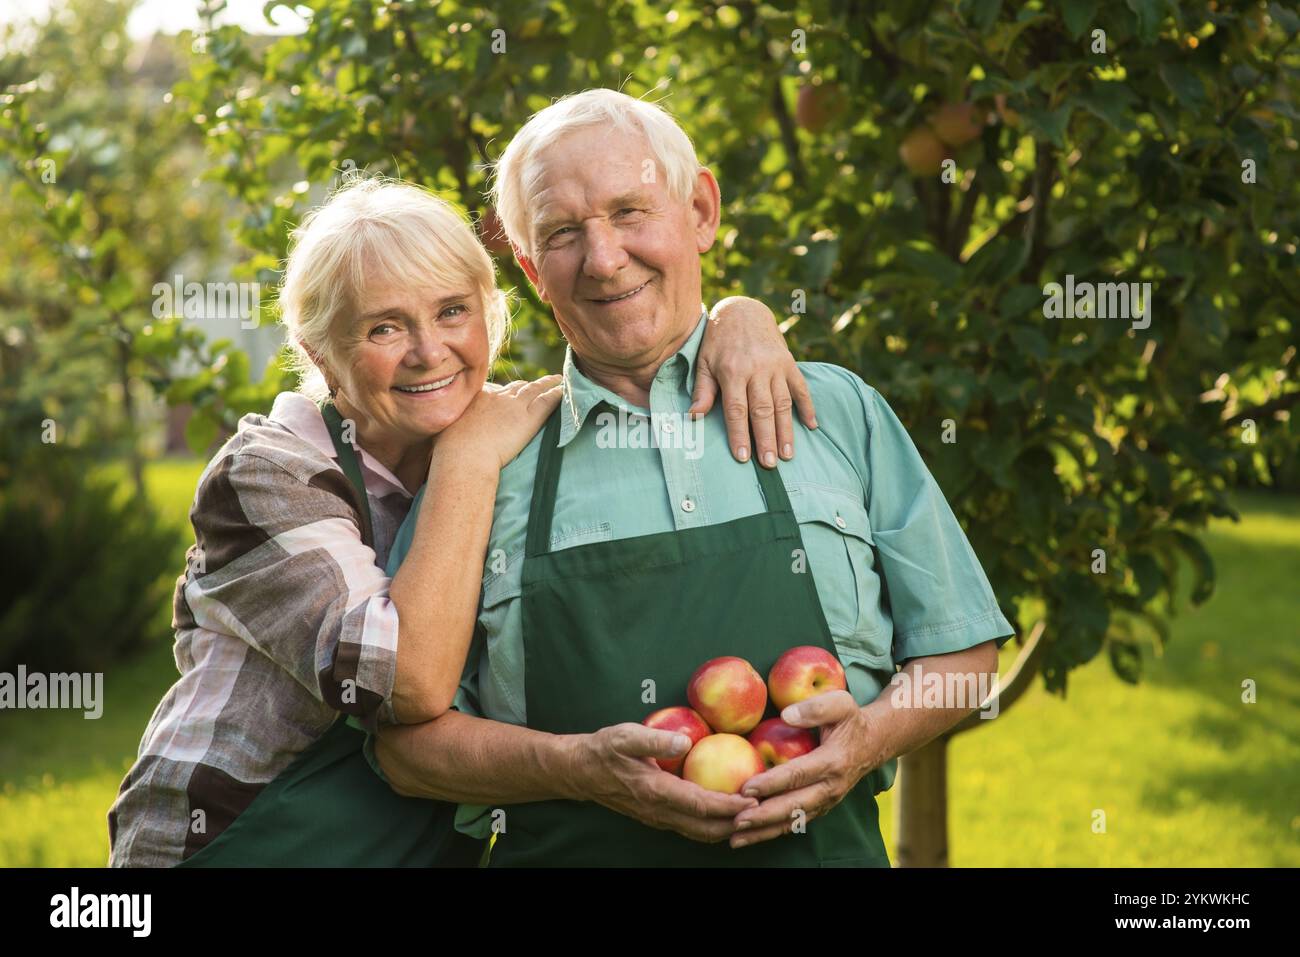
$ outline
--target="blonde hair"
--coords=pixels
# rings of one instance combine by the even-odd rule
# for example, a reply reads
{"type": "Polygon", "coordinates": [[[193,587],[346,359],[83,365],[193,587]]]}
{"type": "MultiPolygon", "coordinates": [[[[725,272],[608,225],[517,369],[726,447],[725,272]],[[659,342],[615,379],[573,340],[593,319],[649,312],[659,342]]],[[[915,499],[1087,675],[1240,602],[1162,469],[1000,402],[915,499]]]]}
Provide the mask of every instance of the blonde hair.
{"type": "Polygon", "coordinates": [[[329,395],[327,381],[308,351],[334,372],[342,365],[334,337],[336,320],[357,311],[368,270],[372,275],[376,264],[392,279],[416,289],[471,283],[481,295],[487,327],[490,363],[495,361],[504,345],[508,324],[507,296],[497,287],[494,265],[464,214],[455,206],[417,185],[382,177],[361,177],[337,189],[322,205],[310,211],[290,236],[291,247],[279,293],[280,321],[285,325],[292,350],[291,367],[299,376],[298,391],[318,403],[329,395]]]}
{"type": "Polygon", "coordinates": [[[701,165],[690,138],[669,113],[657,104],[637,99],[615,90],[598,88],[564,97],[533,115],[509,143],[495,167],[490,196],[507,237],[522,255],[532,258],[531,226],[527,198],[526,174],[538,152],[572,131],[593,126],[607,126],[620,133],[635,132],[645,136],[651,151],[664,173],[667,191],[676,200],[685,201],[690,197],[701,165]]]}

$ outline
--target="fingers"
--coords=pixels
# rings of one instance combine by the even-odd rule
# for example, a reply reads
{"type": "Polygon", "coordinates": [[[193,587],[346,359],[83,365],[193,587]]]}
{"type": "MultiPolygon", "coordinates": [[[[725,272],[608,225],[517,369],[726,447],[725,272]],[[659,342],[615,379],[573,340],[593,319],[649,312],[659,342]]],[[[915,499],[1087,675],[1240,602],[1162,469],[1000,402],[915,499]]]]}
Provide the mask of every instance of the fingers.
{"type": "Polygon", "coordinates": [[[749,406],[745,392],[740,389],[729,393],[723,392],[723,402],[724,418],[728,435],[728,443],[734,458],[741,462],[747,462],[749,458],[750,419],[749,406]]]}
{"type": "Polygon", "coordinates": [[[782,459],[787,460],[793,458],[793,447],[794,435],[792,415],[792,400],[785,380],[779,377],[772,380],[771,386],[775,424],[777,451],[782,459]]]}
{"type": "Polygon", "coordinates": [[[763,800],[776,795],[797,790],[828,778],[837,770],[834,761],[819,748],[763,772],[749,779],[742,788],[741,794],[763,800]]]}
{"type": "Polygon", "coordinates": [[[801,832],[807,824],[834,804],[825,785],[818,784],[778,796],[739,816],[736,823],[737,829],[729,841],[733,848],[739,848],[775,838],[792,831],[798,825],[801,832]]]}
{"type": "Polygon", "coordinates": [[[806,381],[797,364],[793,360],[789,363],[785,383],[797,409],[801,420],[807,428],[814,429],[818,428],[813,400],[806,381]]]}
{"type": "Polygon", "coordinates": [[[820,694],[789,706],[780,713],[783,721],[796,727],[818,727],[839,722],[851,717],[860,709],[849,691],[837,690],[820,694]]]}
{"type": "Polygon", "coordinates": [[[692,743],[687,736],[679,733],[649,728],[642,725],[628,722],[609,728],[613,750],[626,757],[639,758],[673,758],[683,756],[689,749],[692,743]]]}
{"type": "Polygon", "coordinates": [[[701,417],[707,414],[712,409],[718,393],[718,384],[704,364],[700,362],[697,366],[697,376],[691,405],[688,411],[692,417],[701,417]]]}
{"type": "Polygon", "coordinates": [[[755,452],[761,465],[767,468],[774,468],[777,462],[776,450],[777,446],[774,419],[774,401],[771,381],[759,378],[750,378],[746,385],[749,410],[749,423],[753,432],[755,452]]]}
{"type": "Polygon", "coordinates": [[[662,783],[662,796],[672,809],[695,818],[725,818],[730,822],[739,814],[758,805],[758,799],[733,794],[711,791],[672,775],[668,775],[668,780],[662,783]]]}

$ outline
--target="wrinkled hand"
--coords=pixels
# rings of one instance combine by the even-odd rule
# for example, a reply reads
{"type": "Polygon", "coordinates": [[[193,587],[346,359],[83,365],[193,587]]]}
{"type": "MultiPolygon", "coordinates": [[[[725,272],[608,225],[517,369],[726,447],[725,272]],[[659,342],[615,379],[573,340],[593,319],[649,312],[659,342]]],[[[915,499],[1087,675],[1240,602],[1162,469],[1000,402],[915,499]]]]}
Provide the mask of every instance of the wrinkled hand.
{"type": "Polygon", "coordinates": [[[482,462],[498,471],[516,457],[542,427],[559,403],[563,392],[563,376],[552,374],[533,381],[517,380],[504,385],[486,383],[459,418],[439,433],[434,445],[434,465],[437,459],[455,455],[482,462]]]}
{"type": "Polygon", "coordinates": [[[729,838],[735,830],[734,819],[739,812],[757,805],[757,800],[707,790],[660,769],[652,759],[680,757],[689,750],[690,742],[686,736],[633,723],[624,723],[604,728],[584,738],[580,789],[585,797],[653,828],[673,831],[695,841],[717,843],[729,838]]]}
{"type": "Polygon", "coordinates": [[[751,794],[762,800],[757,806],[736,816],[737,833],[731,838],[731,847],[736,848],[772,839],[790,831],[798,817],[795,812],[803,811],[803,821],[810,821],[834,808],[875,765],[871,722],[847,691],[835,691],[822,694],[786,708],[780,716],[790,725],[806,728],[821,727],[821,743],[811,752],[748,779],[741,794],[751,794]]]}
{"type": "Polygon", "coordinates": [[[794,455],[792,405],[797,405],[801,421],[811,430],[817,427],[814,405],[805,380],[785,342],[771,311],[758,301],[743,297],[728,297],[714,307],[697,357],[696,382],[690,413],[701,416],[709,412],[721,390],[729,444],[737,461],[748,461],[750,429],[759,463],[768,468],[776,467],[778,450],[782,459],[791,459],[794,455]]]}

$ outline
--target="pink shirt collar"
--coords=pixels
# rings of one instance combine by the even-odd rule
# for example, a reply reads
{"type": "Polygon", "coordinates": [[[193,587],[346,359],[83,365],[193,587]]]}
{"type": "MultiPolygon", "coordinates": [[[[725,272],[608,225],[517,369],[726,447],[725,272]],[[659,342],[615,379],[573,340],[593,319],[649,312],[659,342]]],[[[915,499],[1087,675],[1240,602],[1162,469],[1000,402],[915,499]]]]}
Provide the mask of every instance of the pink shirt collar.
{"type": "MultiPolygon", "coordinates": [[[[320,410],[317,405],[304,395],[294,392],[281,392],[275,399],[269,417],[286,428],[295,435],[309,442],[325,456],[336,459],[337,454],[320,410]]],[[[359,457],[363,471],[363,479],[369,492],[377,497],[382,497],[392,491],[397,491],[407,498],[413,497],[390,470],[368,453],[365,449],[358,446],[359,457]]]]}

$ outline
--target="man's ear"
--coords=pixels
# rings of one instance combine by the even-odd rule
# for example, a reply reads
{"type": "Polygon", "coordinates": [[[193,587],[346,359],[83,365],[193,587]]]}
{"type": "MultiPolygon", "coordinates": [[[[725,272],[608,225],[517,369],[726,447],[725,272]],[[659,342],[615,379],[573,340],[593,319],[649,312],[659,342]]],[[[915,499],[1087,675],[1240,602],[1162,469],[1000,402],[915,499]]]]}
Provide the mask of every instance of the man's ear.
{"type": "Polygon", "coordinates": [[[537,291],[540,299],[544,302],[548,301],[547,295],[540,281],[538,272],[535,264],[530,258],[521,254],[517,247],[515,250],[515,258],[525,273],[530,282],[537,291]]]}
{"type": "Polygon", "coordinates": [[[702,167],[698,170],[691,198],[692,214],[694,218],[698,252],[702,254],[708,251],[714,243],[720,223],[720,188],[715,178],[709,169],[702,167]]]}

